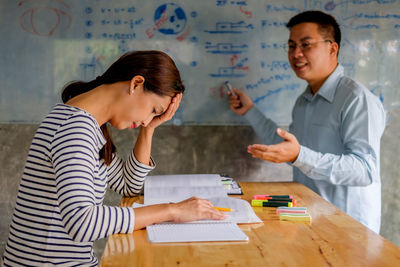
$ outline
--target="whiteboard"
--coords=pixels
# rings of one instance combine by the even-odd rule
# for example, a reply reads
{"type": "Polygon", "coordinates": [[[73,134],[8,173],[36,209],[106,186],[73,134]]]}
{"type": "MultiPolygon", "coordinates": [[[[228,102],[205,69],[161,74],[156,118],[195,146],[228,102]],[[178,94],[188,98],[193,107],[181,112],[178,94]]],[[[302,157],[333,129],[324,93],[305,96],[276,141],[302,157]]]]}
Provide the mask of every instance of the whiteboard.
{"type": "Polygon", "coordinates": [[[285,25],[290,18],[301,11],[315,9],[330,13],[337,18],[342,30],[342,41],[339,59],[348,75],[360,81],[381,99],[386,110],[400,109],[400,94],[397,87],[400,83],[400,0],[273,0],[269,1],[237,0],[134,1],[80,0],[27,0],[23,1],[1,0],[0,5],[1,34],[0,73],[1,105],[0,123],[38,123],[60,99],[60,93],[63,86],[72,79],[88,81],[103,73],[112,62],[125,52],[132,50],[157,49],[168,53],[177,64],[187,89],[181,106],[171,123],[175,125],[227,125],[246,124],[246,120],[230,112],[223,84],[227,79],[236,87],[248,93],[261,111],[281,125],[288,125],[291,120],[291,110],[297,96],[305,89],[306,83],[295,76],[290,67],[287,57],[281,46],[287,42],[289,32],[285,25]]]}

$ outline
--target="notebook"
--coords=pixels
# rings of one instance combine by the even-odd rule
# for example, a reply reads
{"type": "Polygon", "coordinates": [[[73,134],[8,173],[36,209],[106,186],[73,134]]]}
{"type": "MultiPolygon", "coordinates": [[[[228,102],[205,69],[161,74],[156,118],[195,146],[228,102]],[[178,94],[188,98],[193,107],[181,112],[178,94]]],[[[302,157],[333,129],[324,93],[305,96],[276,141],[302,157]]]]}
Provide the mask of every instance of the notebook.
{"type": "Polygon", "coordinates": [[[210,223],[204,224],[200,223],[178,224],[157,224],[149,226],[146,228],[149,241],[155,243],[178,242],[198,242],[221,241],[247,241],[248,237],[243,232],[235,223],[226,222],[224,223],[210,223]]]}
{"type": "MultiPolygon", "coordinates": [[[[182,201],[193,196],[207,199],[215,206],[233,209],[233,212],[228,212],[228,217],[221,222],[248,223],[260,223],[262,222],[256,215],[250,204],[246,201],[238,198],[229,197],[221,182],[221,177],[217,174],[192,174],[190,175],[170,175],[148,176],[147,177],[144,184],[144,205],[148,205],[175,202],[174,203],[182,201]]],[[[195,221],[195,223],[203,223],[214,222],[210,220],[204,220],[200,221],[195,221]]]]}
{"type": "MultiPolygon", "coordinates": [[[[165,223],[157,224],[146,227],[148,237],[150,242],[194,242],[217,241],[246,241],[248,238],[237,225],[237,223],[261,223],[262,221],[257,217],[249,203],[244,200],[236,198],[228,197],[227,192],[221,182],[221,176],[217,174],[200,174],[196,175],[173,175],[147,176],[144,185],[144,205],[178,202],[194,196],[207,199],[215,206],[233,209],[231,212],[227,212],[228,216],[225,220],[201,220],[188,223],[165,223]]],[[[135,207],[139,204],[134,204],[135,207]]]]}

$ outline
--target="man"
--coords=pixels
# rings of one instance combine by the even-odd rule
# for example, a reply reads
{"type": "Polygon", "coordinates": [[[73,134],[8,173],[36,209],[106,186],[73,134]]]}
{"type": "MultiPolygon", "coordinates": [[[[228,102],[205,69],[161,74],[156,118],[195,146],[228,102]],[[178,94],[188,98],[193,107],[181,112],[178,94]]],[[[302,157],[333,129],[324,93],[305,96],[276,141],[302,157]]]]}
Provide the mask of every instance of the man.
{"type": "Polygon", "coordinates": [[[248,151],[254,157],[278,163],[287,162],[293,165],[293,179],[305,185],[377,233],[379,234],[381,210],[380,151],[380,141],[385,125],[385,112],[378,98],[360,83],[344,75],[343,68],[338,62],[337,56],[339,51],[341,35],[338,24],[332,16],[319,11],[306,11],[293,17],[286,26],[291,30],[287,48],[289,61],[293,70],[299,78],[307,81],[308,85],[303,94],[298,97],[292,112],[292,121],[288,132],[278,128],[274,122],[267,118],[256,108],[248,95],[235,89],[235,95],[230,94],[230,109],[237,114],[245,116],[266,145],[256,144],[248,146],[248,151]]]}

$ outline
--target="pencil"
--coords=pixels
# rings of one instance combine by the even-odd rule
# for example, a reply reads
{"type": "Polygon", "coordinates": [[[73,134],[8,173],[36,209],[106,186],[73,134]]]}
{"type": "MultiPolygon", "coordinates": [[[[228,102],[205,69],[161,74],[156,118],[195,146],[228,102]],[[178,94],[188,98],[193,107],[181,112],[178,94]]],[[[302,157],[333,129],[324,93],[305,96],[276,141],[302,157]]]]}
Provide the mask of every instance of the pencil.
{"type": "Polygon", "coordinates": [[[233,211],[233,210],[229,208],[215,207],[214,208],[220,211],[230,212],[233,211]]]}

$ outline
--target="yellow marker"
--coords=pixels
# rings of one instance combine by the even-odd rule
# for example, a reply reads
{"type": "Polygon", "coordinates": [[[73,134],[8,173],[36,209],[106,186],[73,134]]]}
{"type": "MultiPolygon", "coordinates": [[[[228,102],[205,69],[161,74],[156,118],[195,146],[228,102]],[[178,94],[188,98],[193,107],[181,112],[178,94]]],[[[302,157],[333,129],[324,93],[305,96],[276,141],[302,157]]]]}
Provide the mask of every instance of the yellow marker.
{"type": "Polygon", "coordinates": [[[252,199],[251,204],[254,207],[281,207],[279,206],[293,207],[293,203],[288,201],[276,201],[260,200],[252,199]]]}
{"type": "Polygon", "coordinates": [[[233,210],[229,208],[215,207],[214,208],[220,211],[230,212],[233,211],[233,210]]]}

